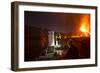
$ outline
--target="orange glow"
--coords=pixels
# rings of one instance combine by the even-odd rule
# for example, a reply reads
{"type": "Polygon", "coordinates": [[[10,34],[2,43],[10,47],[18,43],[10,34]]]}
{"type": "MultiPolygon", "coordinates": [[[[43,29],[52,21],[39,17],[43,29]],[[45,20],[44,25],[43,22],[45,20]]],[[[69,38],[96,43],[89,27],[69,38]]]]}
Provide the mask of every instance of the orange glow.
{"type": "Polygon", "coordinates": [[[80,28],[80,31],[83,32],[88,32],[88,31],[84,25],[83,24],[80,28]]]}
{"type": "Polygon", "coordinates": [[[83,37],[89,37],[90,35],[90,16],[89,15],[85,15],[83,16],[82,17],[82,18],[79,30],[83,33],[79,34],[83,37]]]}
{"type": "Polygon", "coordinates": [[[90,16],[89,15],[85,15],[81,17],[83,18],[82,19],[80,27],[80,31],[86,33],[90,33],[90,16]]]}
{"type": "Polygon", "coordinates": [[[88,38],[89,34],[89,28],[84,24],[82,24],[81,28],[80,26],[80,31],[83,32],[82,36],[87,36],[88,38]]]}

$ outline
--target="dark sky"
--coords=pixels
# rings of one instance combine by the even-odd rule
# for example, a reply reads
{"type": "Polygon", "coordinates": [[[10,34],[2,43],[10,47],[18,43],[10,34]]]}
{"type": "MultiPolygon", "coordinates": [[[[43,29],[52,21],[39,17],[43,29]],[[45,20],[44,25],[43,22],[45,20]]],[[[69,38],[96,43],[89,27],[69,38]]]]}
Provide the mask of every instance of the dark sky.
{"type": "Polygon", "coordinates": [[[86,16],[87,16],[87,20],[89,18],[89,14],[82,14],[68,13],[60,13],[46,12],[38,12],[26,11],[24,12],[25,16],[25,25],[27,25],[37,27],[46,28],[46,29],[58,32],[61,32],[66,33],[71,32],[78,31],[81,24],[83,20],[83,17],[86,16]]]}

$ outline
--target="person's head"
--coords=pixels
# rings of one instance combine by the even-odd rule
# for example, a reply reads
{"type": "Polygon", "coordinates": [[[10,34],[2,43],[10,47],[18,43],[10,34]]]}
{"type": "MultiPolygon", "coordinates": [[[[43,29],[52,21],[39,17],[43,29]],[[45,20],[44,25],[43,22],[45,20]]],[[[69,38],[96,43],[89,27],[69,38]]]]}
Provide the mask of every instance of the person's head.
{"type": "Polygon", "coordinates": [[[67,42],[68,47],[70,48],[73,43],[72,40],[73,39],[69,39],[67,42]]]}

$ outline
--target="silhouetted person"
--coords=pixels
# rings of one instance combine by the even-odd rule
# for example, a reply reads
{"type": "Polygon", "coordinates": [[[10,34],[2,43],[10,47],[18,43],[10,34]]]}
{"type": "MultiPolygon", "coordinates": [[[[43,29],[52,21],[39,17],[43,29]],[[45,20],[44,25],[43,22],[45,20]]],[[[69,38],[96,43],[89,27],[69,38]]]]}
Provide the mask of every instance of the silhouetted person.
{"type": "Polygon", "coordinates": [[[65,58],[68,59],[78,59],[79,57],[79,53],[78,49],[74,46],[72,39],[69,39],[68,44],[69,48],[67,53],[66,54],[65,58]]]}

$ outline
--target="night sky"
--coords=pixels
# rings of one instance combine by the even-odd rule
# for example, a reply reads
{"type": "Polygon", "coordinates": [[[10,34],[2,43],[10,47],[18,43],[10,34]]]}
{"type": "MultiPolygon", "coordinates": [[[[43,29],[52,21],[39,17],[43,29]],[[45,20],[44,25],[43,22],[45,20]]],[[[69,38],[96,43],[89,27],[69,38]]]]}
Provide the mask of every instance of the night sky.
{"type": "Polygon", "coordinates": [[[54,31],[59,32],[60,32],[66,33],[73,32],[77,31],[75,32],[79,31],[79,27],[80,27],[82,22],[83,22],[84,19],[83,18],[85,17],[86,24],[87,22],[90,26],[90,15],[88,14],[81,14],[77,13],[79,14],[71,13],[60,13],[46,12],[38,12],[26,11],[24,12],[25,20],[25,25],[34,26],[35,27],[39,27],[54,31]]]}

